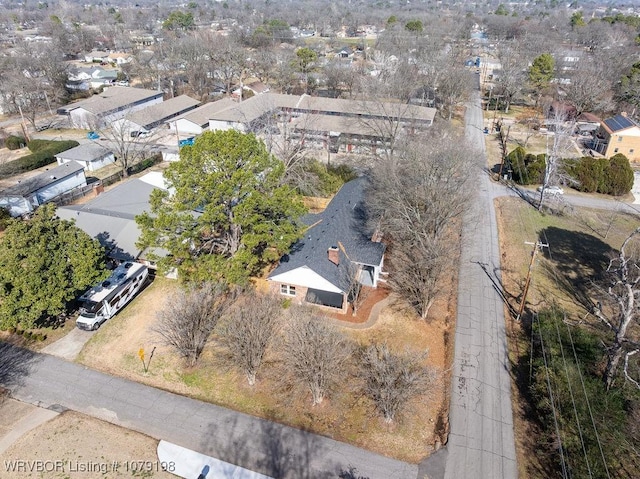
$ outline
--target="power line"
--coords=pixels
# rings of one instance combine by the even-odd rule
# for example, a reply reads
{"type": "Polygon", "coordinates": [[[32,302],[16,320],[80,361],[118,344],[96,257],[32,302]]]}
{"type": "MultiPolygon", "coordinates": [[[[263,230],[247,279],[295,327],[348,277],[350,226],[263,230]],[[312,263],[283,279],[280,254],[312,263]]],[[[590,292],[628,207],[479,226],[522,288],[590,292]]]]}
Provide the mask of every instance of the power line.
{"type": "Polygon", "coordinates": [[[562,471],[563,478],[568,478],[567,464],[566,466],[562,442],[556,411],[554,397],[550,379],[547,358],[545,350],[541,324],[537,312],[534,316],[538,323],[539,335],[543,357],[547,386],[552,410],[552,414],[559,445],[560,454],[562,471]]]}
{"type": "Polygon", "coordinates": [[[556,319],[554,317],[554,322],[556,329],[560,348],[566,376],[574,413],[579,434],[579,436],[589,476],[591,478],[593,477],[589,462],[581,426],[571,383],[567,363],[564,352],[564,349],[560,332],[556,319]]]}
{"type": "Polygon", "coordinates": [[[585,386],[582,374],[580,365],[575,348],[572,337],[570,329],[568,323],[566,325],[576,364],[587,406],[590,417],[599,449],[602,459],[606,474],[608,479],[610,479],[610,475],[602,446],[590,404],[587,392],[585,386]]]}

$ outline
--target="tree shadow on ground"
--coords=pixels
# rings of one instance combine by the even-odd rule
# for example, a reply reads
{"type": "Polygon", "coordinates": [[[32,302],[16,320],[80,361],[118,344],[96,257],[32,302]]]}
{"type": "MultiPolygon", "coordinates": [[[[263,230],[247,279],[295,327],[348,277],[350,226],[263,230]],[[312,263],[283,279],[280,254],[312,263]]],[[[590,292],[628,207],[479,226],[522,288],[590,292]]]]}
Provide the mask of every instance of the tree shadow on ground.
{"type": "Polygon", "coordinates": [[[550,273],[561,290],[589,310],[595,306],[592,298],[595,284],[602,282],[605,278],[610,259],[616,251],[607,244],[591,234],[552,227],[547,227],[540,232],[539,238],[541,242],[549,244],[544,251],[546,256],[550,261],[550,273]]]}
{"type": "Polygon", "coordinates": [[[42,358],[39,354],[33,352],[20,346],[21,342],[17,340],[10,340],[6,341],[0,341],[0,386],[9,389],[21,385],[25,377],[28,376],[34,364],[42,358]]]}
{"type": "Polygon", "coordinates": [[[327,453],[331,452],[321,438],[312,433],[265,420],[241,414],[231,422],[225,421],[220,424],[218,420],[207,425],[200,448],[203,453],[235,465],[278,479],[368,479],[357,473],[356,469],[350,465],[339,466],[326,458],[327,453]]]}

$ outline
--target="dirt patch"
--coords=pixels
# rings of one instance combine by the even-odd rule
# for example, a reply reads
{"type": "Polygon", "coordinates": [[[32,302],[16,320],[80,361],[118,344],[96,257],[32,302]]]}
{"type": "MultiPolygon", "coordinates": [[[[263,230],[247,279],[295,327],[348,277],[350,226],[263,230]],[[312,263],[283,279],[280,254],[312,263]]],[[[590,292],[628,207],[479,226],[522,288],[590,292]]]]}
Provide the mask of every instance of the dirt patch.
{"type": "Polygon", "coordinates": [[[404,414],[392,425],[385,424],[369,400],[360,394],[356,380],[346,380],[343,387],[317,407],[311,407],[309,397],[292,393],[282,382],[277,367],[277,359],[273,354],[269,356],[254,388],[248,386],[243,376],[221,364],[215,342],[207,347],[196,369],[187,369],[173,351],[162,343],[152,330],[156,317],[165,300],[178,286],[177,282],[159,278],[149,287],[120,314],[107,322],[87,344],[77,360],[93,368],[167,390],[197,398],[257,416],[311,431],[409,462],[418,463],[432,452],[434,444],[443,440],[435,428],[444,421],[449,388],[448,370],[450,363],[446,341],[451,321],[451,311],[446,300],[433,306],[430,322],[418,320],[405,309],[393,305],[383,309],[375,326],[362,330],[343,328],[357,343],[366,344],[374,341],[386,341],[394,349],[402,351],[428,352],[426,363],[434,370],[434,379],[427,395],[415,400],[404,414]],[[156,347],[148,373],[144,372],[138,353],[141,347],[147,354],[156,347]]]}
{"type": "Polygon", "coordinates": [[[14,479],[33,478],[95,479],[112,478],[151,477],[161,479],[170,479],[176,476],[158,469],[160,465],[156,455],[157,441],[147,436],[95,419],[73,412],[67,411],[24,435],[0,456],[0,478],[14,479]],[[18,470],[22,465],[26,470],[18,470]]]}

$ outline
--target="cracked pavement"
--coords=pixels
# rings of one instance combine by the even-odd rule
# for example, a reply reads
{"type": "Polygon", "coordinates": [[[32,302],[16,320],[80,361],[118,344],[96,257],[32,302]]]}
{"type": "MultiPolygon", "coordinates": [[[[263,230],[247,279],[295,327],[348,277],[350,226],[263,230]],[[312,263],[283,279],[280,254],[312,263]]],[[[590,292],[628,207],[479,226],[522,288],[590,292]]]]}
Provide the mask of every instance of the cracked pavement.
{"type": "Polygon", "coordinates": [[[447,458],[444,479],[472,478],[517,478],[511,397],[511,384],[503,303],[495,284],[500,284],[500,261],[497,226],[493,202],[496,190],[485,171],[486,159],[484,148],[483,119],[478,92],[466,112],[466,135],[473,145],[479,145],[482,150],[477,159],[478,192],[465,218],[458,293],[458,313],[455,340],[449,439],[447,445],[447,458]]]}

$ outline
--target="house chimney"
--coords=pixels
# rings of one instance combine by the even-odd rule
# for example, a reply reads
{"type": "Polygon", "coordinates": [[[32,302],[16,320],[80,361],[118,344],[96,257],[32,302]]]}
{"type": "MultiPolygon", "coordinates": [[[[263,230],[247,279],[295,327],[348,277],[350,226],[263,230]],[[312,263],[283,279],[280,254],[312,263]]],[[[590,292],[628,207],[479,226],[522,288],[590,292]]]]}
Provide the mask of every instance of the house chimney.
{"type": "Polygon", "coordinates": [[[338,265],[339,265],[339,250],[337,246],[331,246],[328,250],[328,258],[333,264],[338,265]]]}

